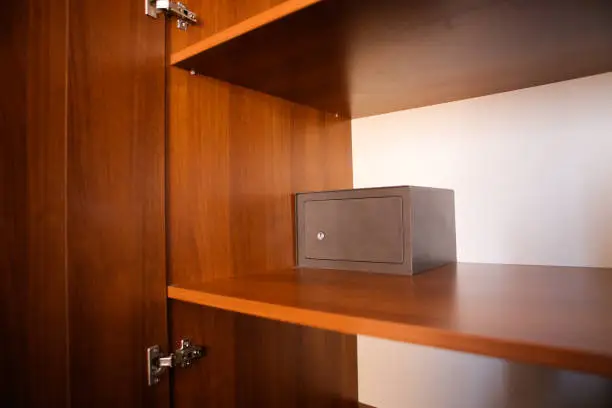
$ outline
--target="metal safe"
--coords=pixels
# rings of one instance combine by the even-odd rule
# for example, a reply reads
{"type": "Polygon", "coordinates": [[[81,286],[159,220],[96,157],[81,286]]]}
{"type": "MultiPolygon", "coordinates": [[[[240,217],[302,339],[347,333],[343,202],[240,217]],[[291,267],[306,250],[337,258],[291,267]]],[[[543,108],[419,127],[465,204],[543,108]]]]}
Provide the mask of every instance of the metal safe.
{"type": "Polygon", "coordinates": [[[338,269],[410,275],[456,261],[456,243],[454,194],[452,190],[423,187],[403,186],[304,193],[296,194],[297,265],[301,267],[338,269]]]}

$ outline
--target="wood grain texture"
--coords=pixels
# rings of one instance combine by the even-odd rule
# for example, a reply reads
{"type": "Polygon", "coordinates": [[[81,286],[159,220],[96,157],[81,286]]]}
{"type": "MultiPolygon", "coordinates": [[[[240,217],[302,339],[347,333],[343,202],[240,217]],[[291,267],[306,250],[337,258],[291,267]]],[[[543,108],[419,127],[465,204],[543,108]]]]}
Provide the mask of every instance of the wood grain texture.
{"type": "Polygon", "coordinates": [[[150,19],[143,15],[141,1],[110,0],[104,6],[113,13],[100,12],[100,4],[93,1],[70,0],[69,8],[70,18],[68,140],[68,242],[71,398],[74,407],[169,407],[168,379],[155,387],[147,387],[144,362],[146,347],[156,344],[167,350],[165,282],[164,164],[165,146],[165,21],[150,19]]]}
{"type": "Polygon", "coordinates": [[[27,49],[22,42],[27,42],[27,23],[28,8],[26,2],[13,2],[3,6],[3,11],[0,15],[0,74],[6,80],[0,102],[0,298],[0,349],[4,352],[0,353],[0,392],[3,404],[7,406],[27,406],[27,372],[22,363],[20,354],[12,351],[23,350],[27,340],[27,329],[21,319],[27,297],[27,110],[26,84],[27,80],[27,49]]]}
{"type": "Polygon", "coordinates": [[[53,1],[29,0],[28,78],[27,95],[28,103],[27,130],[28,162],[28,285],[27,316],[21,321],[27,328],[27,370],[28,406],[35,407],[49,406],[58,407],[69,407],[68,339],[69,333],[67,310],[68,301],[67,284],[66,212],[67,164],[67,21],[67,0],[53,1]]]}
{"type": "Polygon", "coordinates": [[[461,263],[440,268],[412,277],[404,277],[331,270],[297,269],[293,274],[281,273],[277,275],[247,276],[214,282],[191,288],[169,287],[169,298],[241,313],[350,334],[360,334],[509,359],[521,362],[539,364],[612,376],[612,321],[607,317],[612,306],[612,270],[606,269],[529,266],[461,263]]]}
{"type": "Polygon", "coordinates": [[[330,408],[334,407],[353,408],[357,405],[357,359],[356,340],[351,336],[342,335],[338,333],[242,315],[236,315],[236,338],[247,340],[240,343],[236,353],[238,386],[237,405],[241,407],[267,407],[330,408]]]}
{"type": "Polygon", "coordinates": [[[295,9],[295,4],[312,2],[318,0],[190,0],[185,4],[198,15],[199,22],[196,26],[192,26],[186,31],[180,31],[176,30],[171,26],[172,34],[169,38],[169,52],[177,52],[201,41],[236,24],[248,19],[253,16],[258,16],[260,13],[269,14],[271,10],[285,9],[290,11],[295,9]]]}
{"type": "Polygon", "coordinates": [[[187,370],[182,370],[174,372],[174,407],[191,407],[204,406],[213,408],[256,407],[283,408],[289,407],[306,408],[356,407],[356,341],[346,341],[345,337],[332,332],[282,323],[179,302],[171,302],[171,334],[176,340],[188,335],[195,343],[207,346],[207,356],[187,370]]]}
{"type": "Polygon", "coordinates": [[[612,3],[606,0],[562,1],[488,0],[395,0],[373,1],[330,0],[320,2],[240,36],[234,36],[241,26],[232,27],[172,56],[172,63],[185,69],[326,111],[359,117],[492,94],[607,72],[612,69],[612,3]]]}
{"type": "Polygon", "coordinates": [[[237,339],[235,337],[235,326],[236,314],[217,309],[205,308],[180,302],[169,302],[170,330],[170,336],[176,343],[182,338],[189,338],[196,344],[207,347],[206,356],[187,370],[177,370],[172,373],[173,406],[179,408],[203,407],[218,408],[232,408],[237,406],[236,367],[242,363],[236,360],[237,339]]]}
{"type": "Polygon", "coordinates": [[[2,60],[1,75],[8,79],[0,103],[0,189],[0,247],[0,267],[3,275],[0,286],[1,334],[0,347],[3,351],[0,364],[3,368],[0,383],[3,406],[26,407],[54,406],[65,407],[68,403],[67,342],[65,244],[65,107],[66,27],[65,2],[51,4],[37,0],[8,4],[0,20],[0,53],[2,60]]]}
{"type": "MultiPolygon", "coordinates": [[[[298,191],[350,187],[352,183],[350,122],[316,110],[206,78],[189,75],[173,67],[169,73],[169,130],[168,153],[169,235],[169,274],[171,282],[197,284],[217,279],[250,274],[254,267],[265,272],[294,266],[294,223],[293,194],[298,191]]],[[[174,385],[174,403],[177,408],[196,406],[241,407],[259,406],[274,407],[355,407],[357,388],[355,336],[345,335],[247,317],[232,313],[173,303],[170,316],[172,340],[176,342],[183,336],[193,337],[211,348],[208,360],[188,371],[177,373],[174,385]]]]}
{"type": "Polygon", "coordinates": [[[249,274],[252,270],[273,271],[294,266],[294,213],[293,194],[297,192],[327,189],[350,188],[352,184],[350,121],[278,99],[202,77],[192,77],[177,68],[170,71],[169,118],[169,159],[170,281],[179,284],[199,283],[219,278],[249,274]]]}

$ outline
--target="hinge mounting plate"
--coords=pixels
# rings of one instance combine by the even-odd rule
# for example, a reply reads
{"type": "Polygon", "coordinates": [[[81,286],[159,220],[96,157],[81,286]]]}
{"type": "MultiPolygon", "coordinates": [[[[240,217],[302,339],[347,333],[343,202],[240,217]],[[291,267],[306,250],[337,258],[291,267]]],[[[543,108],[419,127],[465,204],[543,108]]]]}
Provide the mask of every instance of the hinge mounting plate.
{"type": "Polygon", "coordinates": [[[166,355],[162,352],[160,347],[157,345],[147,348],[147,373],[148,385],[151,386],[158,384],[161,380],[161,376],[169,369],[174,367],[185,368],[190,367],[194,361],[201,359],[205,355],[205,351],[204,347],[192,345],[189,339],[182,339],[180,342],[180,347],[173,353],[166,355]]]}
{"type": "Polygon", "coordinates": [[[197,15],[193,12],[183,3],[179,2],[164,0],[145,0],[145,14],[156,19],[162,12],[168,17],[177,17],[177,28],[184,31],[190,26],[197,23],[197,15]]]}

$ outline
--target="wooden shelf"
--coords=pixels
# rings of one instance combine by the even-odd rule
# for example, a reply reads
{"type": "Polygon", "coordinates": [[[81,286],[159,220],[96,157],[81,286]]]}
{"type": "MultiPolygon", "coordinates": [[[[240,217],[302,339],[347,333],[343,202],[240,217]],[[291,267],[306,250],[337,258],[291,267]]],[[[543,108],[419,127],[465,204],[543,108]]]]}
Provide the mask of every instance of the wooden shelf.
{"type": "Polygon", "coordinates": [[[289,0],[171,55],[171,63],[179,67],[326,111],[352,117],[359,117],[480,96],[612,71],[612,2],[604,0],[511,0],[466,0],[416,1],[396,0],[366,1],[344,0],[289,0]]]}
{"type": "Polygon", "coordinates": [[[345,271],[302,269],[282,271],[276,274],[249,276],[212,282],[195,287],[168,286],[168,298],[255,316],[351,334],[359,334],[461,351],[612,376],[612,270],[604,269],[459,263],[434,270],[412,277],[394,276],[345,271]]]}

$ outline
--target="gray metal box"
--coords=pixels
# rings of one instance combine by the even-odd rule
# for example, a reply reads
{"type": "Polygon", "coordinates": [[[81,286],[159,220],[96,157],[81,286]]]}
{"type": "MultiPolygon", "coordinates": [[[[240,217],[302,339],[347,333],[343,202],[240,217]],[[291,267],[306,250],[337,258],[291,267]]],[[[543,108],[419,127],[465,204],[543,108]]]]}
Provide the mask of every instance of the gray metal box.
{"type": "Polygon", "coordinates": [[[297,247],[297,263],[299,267],[341,269],[410,275],[456,261],[456,244],[454,194],[452,190],[418,187],[393,187],[302,193],[296,195],[297,247]]]}

